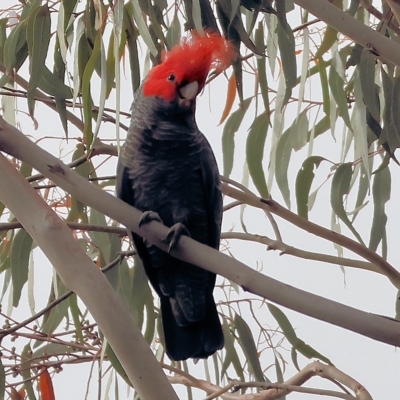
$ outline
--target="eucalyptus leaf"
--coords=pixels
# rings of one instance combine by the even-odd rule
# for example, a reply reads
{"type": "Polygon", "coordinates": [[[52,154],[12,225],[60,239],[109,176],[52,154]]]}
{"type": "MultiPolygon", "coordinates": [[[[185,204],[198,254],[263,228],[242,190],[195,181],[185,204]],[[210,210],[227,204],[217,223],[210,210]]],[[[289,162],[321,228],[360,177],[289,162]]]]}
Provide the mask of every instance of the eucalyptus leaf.
{"type": "Polygon", "coordinates": [[[18,307],[21,296],[21,292],[28,279],[29,263],[29,258],[33,242],[31,237],[24,229],[20,229],[14,238],[10,257],[12,282],[13,288],[13,307],[18,307]]]}

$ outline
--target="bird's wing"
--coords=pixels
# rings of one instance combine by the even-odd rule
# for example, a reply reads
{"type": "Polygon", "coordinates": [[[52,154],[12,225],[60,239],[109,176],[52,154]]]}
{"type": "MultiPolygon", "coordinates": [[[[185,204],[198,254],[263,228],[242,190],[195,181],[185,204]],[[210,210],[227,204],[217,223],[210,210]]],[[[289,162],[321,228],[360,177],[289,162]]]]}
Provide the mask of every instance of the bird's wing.
{"type": "Polygon", "coordinates": [[[205,196],[205,201],[208,223],[208,231],[209,243],[206,243],[211,247],[218,249],[219,247],[222,219],[222,199],[220,178],[216,160],[210,145],[206,138],[203,136],[204,143],[202,147],[201,160],[201,167],[203,188],[205,196]]]}
{"type": "MultiPolygon", "coordinates": [[[[123,163],[120,156],[118,161],[117,168],[116,191],[117,197],[132,206],[135,206],[134,201],[133,180],[129,175],[129,170],[123,163]]],[[[149,253],[142,237],[132,232],[128,232],[134,243],[136,251],[140,257],[149,280],[159,296],[163,295],[162,294],[156,277],[154,268],[152,266],[149,253]]]]}

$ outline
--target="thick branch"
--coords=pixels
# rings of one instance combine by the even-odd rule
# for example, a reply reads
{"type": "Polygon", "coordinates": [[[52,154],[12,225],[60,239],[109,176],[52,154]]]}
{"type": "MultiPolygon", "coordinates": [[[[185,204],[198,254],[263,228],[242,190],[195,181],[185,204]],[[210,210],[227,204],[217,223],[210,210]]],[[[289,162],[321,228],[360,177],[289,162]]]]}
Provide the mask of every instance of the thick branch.
{"type": "MultiPolygon", "coordinates": [[[[240,285],[246,290],[283,306],[299,312],[392,345],[400,346],[400,326],[399,322],[387,318],[364,312],[298,289],[275,280],[253,270],[244,264],[193,240],[188,237],[182,236],[178,244],[170,253],[175,257],[223,276],[240,285]]],[[[59,160],[30,141],[18,130],[0,118],[0,149],[32,166],[65,190],[88,206],[92,207],[126,226],[132,231],[140,235],[153,244],[167,252],[168,246],[164,240],[167,236],[168,228],[158,222],[153,221],[139,228],[138,224],[142,213],[138,210],[109,194],[71,170],[59,160]]]]}
{"type": "Polygon", "coordinates": [[[271,199],[267,200],[259,198],[254,195],[250,195],[227,185],[222,183],[224,194],[250,205],[262,209],[268,208],[272,213],[277,215],[301,229],[320,237],[342,246],[361,256],[376,266],[376,271],[386,276],[392,282],[395,287],[400,289],[400,274],[396,269],[380,256],[363,245],[345,236],[318,225],[298,215],[283,207],[271,199]]]}
{"type": "Polygon", "coordinates": [[[295,3],[340,32],[362,46],[372,50],[385,62],[390,62],[400,67],[400,45],[380,33],[375,31],[326,0],[294,0],[295,3]]]}
{"type": "Polygon", "coordinates": [[[164,364],[163,367],[174,372],[174,377],[169,377],[170,383],[179,383],[191,387],[195,387],[205,391],[208,395],[204,400],[221,398],[224,400],[269,400],[278,399],[294,391],[305,393],[316,394],[334,397],[351,400],[353,399],[372,400],[371,396],[365,388],[355,380],[335,367],[316,361],[309,364],[282,384],[263,382],[237,382],[233,381],[228,385],[222,388],[207,381],[197,379],[185,372],[173,367],[164,364]],[[330,390],[314,389],[303,387],[304,383],[316,376],[318,376],[341,384],[352,390],[355,393],[356,397],[349,394],[330,390]],[[257,393],[249,394],[238,394],[237,391],[242,388],[249,388],[252,387],[259,387],[267,389],[257,393]],[[229,392],[235,388],[235,392],[229,392]]]}
{"type": "MultiPolygon", "coordinates": [[[[138,393],[144,399],[157,399],[161,390],[165,399],[177,399],[176,395],[138,328],[131,317],[126,306],[120,299],[100,270],[94,266],[93,262],[82,250],[78,243],[71,234],[67,226],[51,209],[37,193],[33,187],[19,174],[8,160],[0,153],[0,199],[21,222],[26,230],[43,251],[55,268],[65,284],[81,298],[96,321],[112,347],[138,393]]],[[[62,168],[58,165],[52,165],[59,173],[62,168]]]]}

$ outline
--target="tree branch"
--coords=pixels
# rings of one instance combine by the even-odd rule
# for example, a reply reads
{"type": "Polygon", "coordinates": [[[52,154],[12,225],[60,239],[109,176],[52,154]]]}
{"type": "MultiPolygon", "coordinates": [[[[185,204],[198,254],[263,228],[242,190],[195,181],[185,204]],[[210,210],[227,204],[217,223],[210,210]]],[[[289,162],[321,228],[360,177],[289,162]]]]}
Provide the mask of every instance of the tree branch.
{"type": "MultiPolygon", "coordinates": [[[[56,269],[64,283],[81,298],[96,321],[113,349],[138,393],[143,399],[156,399],[161,390],[165,399],[177,399],[176,395],[142,335],[132,319],[126,306],[120,299],[99,269],[95,268],[91,259],[84,253],[64,222],[57,216],[37,193],[33,187],[18,173],[12,165],[4,156],[0,154],[0,199],[21,222],[27,231],[42,250],[56,269]]],[[[53,164],[47,164],[49,169],[66,178],[59,163],[53,164]]],[[[4,126],[5,121],[0,118],[1,130],[4,126]]],[[[36,146],[22,135],[30,145],[36,146]]],[[[50,161],[43,159],[45,163],[50,161]]],[[[105,193],[99,188],[99,192],[105,193]]]]}
{"type": "Polygon", "coordinates": [[[175,376],[169,377],[170,383],[178,383],[205,391],[209,395],[203,400],[211,400],[219,397],[225,400],[271,400],[278,399],[292,392],[296,392],[323,395],[348,400],[362,399],[360,400],[372,400],[371,396],[365,388],[352,378],[335,367],[316,361],[309,364],[296,374],[283,383],[253,382],[245,382],[233,381],[224,387],[214,385],[207,381],[195,378],[185,372],[164,364],[163,367],[170,370],[175,373],[175,376]],[[355,393],[356,397],[349,394],[336,391],[310,388],[301,386],[306,382],[316,376],[342,384],[350,389],[355,393]],[[257,393],[249,394],[237,394],[229,391],[237,391],[242,388],[250,388],[252,387],[258,387],[266,389],[257,393]]]}
{"type": "Polygon", "coordinates": [[[225,232],[221,234],[221,239],[237,239],[256,242],[267,246],[267,250],[280,250],[282,255],[286,254],[305,259],[318,261],[345,266],[366,270],[379,273],[381,272],[374,264],[367,262],[341,257],[302,250],[286,244],[284,242],[273,240],[266,236],[239,232],[225,232]]]}
{"type": "Polygon", "coordinates": [[[315,235],[340,245],[348,249],[374,264],[379,272],[387,277],[393,284],[396,288],[400,289],[400,273],[390,264],[380,256],[363,245],[345,236],[318,225],[290,211],[283,207],[278,203],[271,199],[267,200],[260,198],[254,195],[250,195],[234,188],[224,183],[222,185],[223,193],[237,200],[261,209],[269,208],[272,213],[277,215],[301,229],[315,235]]]}
{"type": "MultiPolygon", "coordinates": [[[[244,289],[278,304],[301,313],[395,346],[400,346],[400,322],[391,319],[361,311],[287,285],[253,270],[244,264],[218,251],[197,242],[183,235],[176,247],[170,253],[175,257],[221,275],[243,287],[244,289]]],[[[109,194],[71,170],[59,160],[33,143],[18,130],[0,118],[0,149],[32,166],[58,185],[87,205],[123,224],[129,229],[165,251],[169,250],[168,245],[164,240],[167,236],[168,228],[156,221],[144,225],[139,228],[139,220],[142,213],[121,200],[109,194]]],[[[13,206],[14,198],[7,197],[6,206],[13,206]]],[[[261,201],[252,199],[251,204],[262,205],[261,201]]],[[[52,249],[58,258],[58,252],[62,249],[52,249]]],[[[26,197],[22,197],[24,206],[26,209],[26,197]]],[[[20,175],[13,169],[13,175],[20,175]]],[[[35,191],[35,198],[39,198],[35,191]]],[[[99,295],[104,296],[100,290],[99,295]]]]}
{"type": "Polygon", "coordinates": [[[326,0],[294,0],[295,3],[340,32],[362,46],[373,50],[383,62],[390,62],[400,67],[400,45],[382,34],[372,29],[326,0]]]}

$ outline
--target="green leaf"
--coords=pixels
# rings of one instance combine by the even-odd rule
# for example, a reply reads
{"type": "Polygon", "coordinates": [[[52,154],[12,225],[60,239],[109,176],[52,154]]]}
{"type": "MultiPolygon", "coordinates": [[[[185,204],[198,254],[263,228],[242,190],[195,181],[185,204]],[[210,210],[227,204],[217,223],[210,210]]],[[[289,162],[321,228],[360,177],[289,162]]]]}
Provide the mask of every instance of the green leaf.
{"type": "Polygon", "coordinates": [[[146,314],[146,324],[145,331],[143,335],[145,339],[149,345],[153,342],[156,326],[156,314],[154,310],[154,299],[150,288],[148,284],[146,284],[144,290],[144,295],[146,314]]]}
{"type": "Polygon", "coordinates": [[[339,166],[336,171],[334,175],[332,180],[331,193],[331,205],[333,210],[339,219],[341,219],[361,244],[364,244],[361,237],[355,229],[351,222],[348,218],[345,210],[343,201],[344,201],[343,197],[349,194],[351,180],[352,174],[352,163],[344,163],[339,166]]]}
{"type": "Polygon", "coordinates": [[[347,99],[344,88],[345,84],[343,79],[335,68],[336,66],[332,65],[329,72],[329,76],[328,80],[331,91],[334,98],[338,106],[339,111],[347,127],[352,130],[348,109],[348,104],[347,99]]]}
{"type": "Polygon", "coordinates": [[[262,162],[264,154],[264,147],[270,120],[267,112],[264,112],[255,118],[248,135],[246,143],[246,159],[250,175],[262,198],[269,198],[269,192],[267,186],[264,172],[262,162]]]}
{"type": "Polygon", "coordinates": [[[311,156],[304,161],[301,168],[298,173],[296,179],[296,191],[297,211],[298,215],[308,219],[308,214],[309,206],[308,204],[310,191],[314,177],[315,177],[314,170],[319,167],[320,163],[326,159],[322,157],[318,156],[311,156]]]}
{"type": "Polygon", "coordinates": [[[72,295],[68,297],[69,309],[71,313],[73,319],[75,331],[76,333],[76,337],[79,343],[83,345],[85,340],[83,335],[81,318],[82,314],[79,308],[77,300],[77,296],[74,292],[72,295]]]}
{"type": "Polygon", "coordinates": [[[308,110],[304,110],[298,115],[293,124],[291,128],[292,133],[291,137],[291,141],[293,149],[297,151],[304,147],[307,143],[308,139],[308,129],[309,123],[307,115],[308,110]]]}
{"type": "Polygon", "coordinates": [[[129,60],[131,76],[132,89],[134,93],[140,85],[141,80],[140,75],[140,68],[138,52],[137,46],[137,42],[138,32],[135,26],[131,17],[133,10],[132,2],[128,2],[124,7],[123,27],[126,33],[127,37],[127,44],[129,55],[129,60]]]}
{"type": "Polygon", "coordinates": [[[234,13],[233,9],[234,3],[229,0],[218,0],[218,5],[221,11],[222,10],[229,27],[229,31],[235,36],[238,36],[245,46],[254,53],[261,56],[263,55],[263,52],[259,50],[251,40],[249,35],[244,27],[243,22],[240,16],[239,12],[234,13]],[[231,21],[229,20],[233,14],[233,18],[231,21]]]}
{"type": "Polygon", "coordinates": [[[3,54],[5,42],[7,38],[6,27],[7,27],[8,19],[9,18],[1,18],[0,21],[0,62],[4,63],[4,56],[3,54]]]}
{"type": "Polygon", "coordinates": [[[181,25],[178,16],[176,11],[173,19],[169,27],[168,28],[166,36],[166,42],[168,46],[169,50],[174,46],[180,42],[181,36],[181,25]]]}
{"type": "Polygon", "coordinates": [[[270,303],[267,303],[267,306],[273,317],[274,317],[286,338],[293,347],[297,342],[298,338],[290,322],[287,317],[279,308],[274,305],[270,303]]]}
{"type": "Polygon", "coordinates": [[[0,400],[4,400],[5,392],[5,372],[3,364],[1,358],[0,359],[0,400]]]}
{"type": "Polygon", "coordinates": [[[225,345],[225,357],[222,363],[221,372],[221,378],[226,374],[228,368],[232,364],[234,368],[236,373],[240,380],[244,381],[243,369],[241,365],[239,357],[234,344],[234,337],[231,332],[228,324],[225,318],[223,318],[223,325],[222,325],[224,337],[225,345]]]}
{"type": "MultiPolygon", "coordinates": [[[[356,202],[355,205],[355,209],[359,209],[363,203],[369,189],[369,180],[368,175],[363,164],[361,164],[360,167],[361,168],[360,172],[359,185],[356,202]]],[[[358,210],[353,215],[352,221],[353,223],[358,214],[358,210]]],[[[371,176],[371,171],[370,174],[371,176]]]]}
{"type": "Polygon", "coordinates": [[[130,382],[129,378],[124,369],[122,365],[115,354],[113,350],[107,342],[106,352],[105,350],[108,359],[115,370],[124,380],[128,385],[128,386],[133,387],[132,383],[130,382]]]}
{"type": "Polygon", "coordinates": [[[28,396],[28,400],[37,400],[33,389],[31,378],[32,351],[29,343],[25,345],[21,354],[21,375],[24,381],[24,387],[28,396]]]}
{"type": "Polygon", "coordinates": [[[91,95],[91,88],[90,81],[97,64],[100,57],[101,48],[102,44],[102,39],[100,31],[96,36],[96,37],[92,53],[85,67],[84,72],[82,78],[82,100],[83,104],[84,124],[84,133],[86,145],[90,147],[93,141],[92,122],[92,113],[93,103],[91,95]]]}
{"type": "Polygon", "coordinates": [[[281,57],[283,71],[285,79],[286,89],[283,102],[282,107],[286,105],[292,93],[292,89],[296,86],[297,76],[297,68],[295,50],[295,43],[293,31],[287,21],[286,16],[286,2],[278,1],[276,3],[277,16],[279,20],[277,27],[277,31],[278,45],[281,57]]]}
{"type": "Polygon", "coordinates": [[[67,345],[62,343],[45,343],[45,344],[38,348],[33,352],[32,357],[33,359],[38,358],[40,358],[46,355],[49,356],[59,356],[83,351],[80,349],[82,348],[74,348],[72,344],[71,345],[67,345]]]}
{"type": "Polygon", "coordinates": [[[18,25],[13,28],[6,40],[4,44],[4,49],[3,54],[4,64],[8,73],[12,73],[13,68],[18,69],[22,65],[26,58],[28,54],[28,49],[26,39],[26,30],[27,24],[26,20],[22,20],[18,25]]]}
{"type": "Polygon", "coordinates": [[[276,181],[285,201],[286,205],[290,209],[291,204],[290,199],[290,193],[288,181],[288,167],[291,155],[293,148],[291,139],[292,131],[291,126],[283,133],[278,142],[276,150],[275,169],[275,173],[276,181]]]}
{"type": "Polygon", "coordinates": [[[20,229],[16,235],[14,239],[10,257],[11,263],[11,272],[13,288],[13,307],[17,307],[21,296],[21,292],[23,287],[28,280],[29,260],[32,244],[32,239],[29,235],[24,229],[20,229]]]}
{"type": "MultiPolygon", "coordinates": [[[[277,380],[278,383],[284,383],[284,379],[281,367],[278,359],[276,355],[274,355],[275,361],[275,368],[277,380]]],[[[286,400],[286,396],[282,396],[278,399],[281,400],[286,400]]]]}
{"type": "Polygon", "coordinates": [[[328,25],[325,31],[324,36],[321,43],[318,47],[317,51],[315,54],[315,59],[316,59],[320,60],[326,52],[330,50],[333,45],[337,40],[337,34],[338,34],[337,30],[328,25]]]}
{"type": "Polygon", "coordinates": [[[49,46],[51,34],[50,30],[51,26],[50,11],[47,4],[33,10],[29,17],[27,27],[27,36],[28,50],[30,58],[30,76],[27,89],[28,105],[30,115],[33,116],[34,113],[35,91],[39,84],[42,78],[46,58],[49,46]]]}
{"type": "MultiPolygon", "coordinates": [[[[108,98],[112,90],[115,86],[115,55],[116,53],[114,48],[115,42],[115,35],[114,30],[111,33],[109,40],[109,45],[107,55],[106,67],[107,75],[107,81],[106,98],[108,98]]],[[[122,29],[121,34],[121,42],[118,49],[118,60],[120,60],[124,52],[125,45],[127,40],[126,31],[122,29]]]]}
{"type": "Polygon", "coordinates": [[[199,0],[192,0],[192,15],[194,24],[197,31],[201,35],[205,34],[204,33],[203,27],[202,24],[202,17],[201,13],[200,4],[199,0]]]}
{"type": "Polygon", "coordinates": [[[397,291],[397,292],[395,304],[395,319],[400,320],[400,290],[397,291]]]}
{"type": "Polygon", "coordinates": [[[254,376],[256,380],[260,382],[264,382],[265,378],[261,367],[256,345],[250,329],[248,325],[245,321],[240,315],[236,314],[234,320],[235,328],[238,334],[240,344],[242,348],[249,366],[250,371],[254,376]]]}
{"type": "MultiPolygon", "coordinates": [[[[60,85],[56,85],[58,90],[59,86],[64,87],[64,86],[69,90],[71,98],[73,97],[72,89],[65,85],[64,84],[65,75],[66,71],[66,67],[64,63],[62,52],[63,51],[60,45],[60,41],[57,36],[56,44],[54,50],[54,62],[53,73],[56,78],[60,81],[60,85]]],[[[64,96],[60,96],[60,93],[54,96],[58,113],[62,126],[64,130],[66,139],[68,139],[68,127],[67,110],[65,98],[64,96]]],[[[63,37],[60,39],[64,40],[64,35],[60,35],[63,37]]],[[[60,5],[60,10],[62,9],[62,5],[60,5]]],[[[67,50],[65,47],[65,54],[67,50]]],[[[66,94],[66,92],[62,94],[66,94]]],[[[43,76],[42,79],[43,82],[43,76]]]]}
{"type": "Polygon", "coordinates": [[[101,70],[100,79],[101,77],[100,84],[100,95],[98,101],[98,108],[97,113],[96,124],[93,135],[93,139],[91,144],[88,148],[88,153],[90,154],[92,150],[92,145],[97,139],[101,124],[102,123],[105,104],[107,93],[107,80],[108,82],[107,71],[106,58],[105,49],[102,37],[100,35],[100,62],[101,70]]]}
{"type": "Polygon", "coordinates": [[[359,65],[361,88],[363,99],[366,107],[376,121],[380,122],[380,111],[379,98],[377,94],[375,82],[375,78],[376,58],[369,50],[365,49],[362,52],[360,61],[359,65]]]}
{"type": "MultiPolygon", "coordinates": [[[[330,129],[330,116],[325,114],[323,118],[322,117],[315,126],[314,129],[314,139],[325,132],[330,129]]],[[[307,136],[307,140],[309,141],[311,136],[311,131],[310,129],[307,136]]]]}
{"type": "Polygon", "coordinates": [[[231,172],[232,172],[234,155],[234,137],[240,126],[246,112],[253,98],[247,98],[239,107],[239,109],[232,113],[226,122],[223,130],[222,139],[223,161],[223,175],[228,178],[231,172]]]}
{"type": "MultiPolygon", "coordinates": [[[[268,308],[272,315],[276,320],[283,332],[285,336],[288,341],[293,347],[296,350],[306,357],[309,358],[317,358],[329,364],[332,364],[330,360],[317,351],[307,344],[302,340],[298,338],[289,320],[285,314],[277,307],[270,303],[267,303],[268,308]]],[[[292,356],[293,359],[293,353],[292,356]]]]}
{"type": "Polygon", "coordinates": [[[291,357],[293,364],[298,371],[300,371],[300,366],[299,368],[297,357],[297,353],[296,349],[292,346],[291,351],[291,357]]]}
{"type": "MultiPolygon", "coordinates": [[[[46,334],[51,335],[60,324],[63,319],[68,315],[69,302],[65,300],[55,306],[43,316],[43,320],[41,328],[41,332],[46,334]]],[[[57,285],[57,290],[55,290],[53,281],[52,284],[51,289],[48,301],[48,305],[49,304],[56,299],[56,292],[59,297],[66,293],[68,289],[57,275],[55,284],[57,285]]],[[[38,340],[33,345],[34,348],[39,347],[42,343],[42,341],[38,340]]]]}
{"type": "Polygon", "coordinates": [[[42,71],[42,75],[40,80],[37,86],[46,93],[50,95],[58,98],[67,99],[71,99],[73,96],[72,91],[70,87],[66,85],[53,73],[45,65],[42,71]]]}
{"type": "Polygon", "coordinates": [[[372,188],[372,192],[374,203],[374,210],[369,245],[369,249],[375,253],[379,244],[384,237],[386,230],[387,216],[385,212],[385,204],[390,200],[391,184],[391,176],[389,168],[387,166],[375,174],[372,188]]]}
{"type": "MultiPolygon", "coordinates": [[[[257,62],[258,80],[260,88],[266,115],[270,116],[269,94],[268,90],[268,86],[266,66],[266,57],[258,57],[257,62]]],[[[264,38],[264,32],[263,23],[264,22],[260,21],[255,33],[255,43],[258,49],[262,49],[265,47],[264,38]]]]}
{"type": "Polygon", "coordinates": [[[390,129],[388,133],[389,133],[388,138],[389,146],[391,151],[394,152],[394,150],[400,147],[400,125],[396,125],[400,123],[400,100],[398,95],[400,88],[400,77],[397,77],[393,83],[393,87],[391,103],[391,119],[394,129],[390,129]]]}
{"type": "Polygon", "coordinates": [[[327,75],[326,70],[326,68],[324,67],[322,62],[318,62],[318,69],[320,77],[322,91],[323,101],[323,110],[326,116],[327,118],[328,116],[329,125],[330,127],[330,102],[329,87],[327,75]]]}
{"type": "MultiPolygon", "coordinates": [[[[88,233],[90,237],[100,252],[103,256],[106,263],[112,262],[110,255],[110,241],[109,234],[105,232],[98,232],[92,231],[88,233]]],[[[90,208],[89,219],[89,223],[93,225],[97,225],[106,227],[107,225],[106,219],[104,215],[93,208],[90,208]]]]}
{"type": "Polygon", "coordinates": [[[66,30],[71,17],[75,9],[78,2],[78,0],[63,0],[64,12],[64,31],[66,30]]]}
{"type": "Polygon", "coordinates": [[[156,46],[154,44],[146,22],[143,17],[141,9],[137,0],[131,0],[131,2],[133,6],[133,16],[136,23],[139,31],[146,45],[151,53],[154,57],[157,56],[158,51],[157,50],[156,46]]]}
{"type": "Polygon", "coordinates": [[[148,279],[146,274],[142,263],[139,257],[136,254],[134,257],[134,267],[133,274],[132,285],[127,294],[130,298],[129,308],[137,324],[140,328],[142,327],[144,318],[144,311],[145,303],[151,299],[152,304],[153,303],[153,299],[148,283],[148,279]]]}

